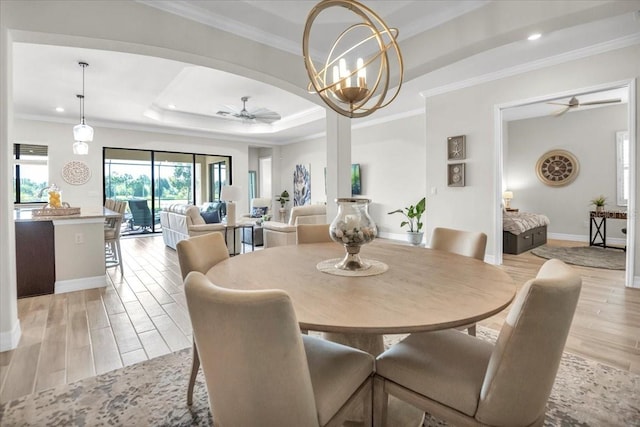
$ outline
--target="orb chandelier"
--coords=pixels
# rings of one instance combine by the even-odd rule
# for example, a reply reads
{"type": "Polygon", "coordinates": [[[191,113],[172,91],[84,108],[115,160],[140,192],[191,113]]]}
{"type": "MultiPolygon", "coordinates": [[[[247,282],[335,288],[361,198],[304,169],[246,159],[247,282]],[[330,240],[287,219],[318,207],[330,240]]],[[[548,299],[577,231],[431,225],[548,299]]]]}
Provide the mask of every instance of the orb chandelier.
{"type": "Polygon", "coordinates": [[[308,90],[317,93],[330,108],[342,115],[353,118],[368,116],[378,109],[389,105],[399,93],[403,79],[403,59],[397,43],[398,29],[389,28],[377,14],[366,6],[354,0],[322,0],[309,12],[303,35],[303,53],[306,69],[310,79],[308,90]],[[338,34],[323,61],[313,61],[312,51],[316,53],[317,47],[311,43],[311,38],[326,39],[328,29],[337,21],[336,14],[344,9],[337,8],[343,8],[352,13],[354,22],[338,34]],[[324,13],[327,23],[325,27],[320,15],[324,13]]]}
{"type": "Polygon", "coordinates": [[[92,142],[94,133],[93,128],[85,123],[84,108],[85,91],[84,89],[85,83],[84,72],[85,74],[85,69],[89,64],[85,62],[79,62],[79,64],[82,68],[82,94],[76,95],[80,102],[80,124],[74,126],[73,131],[75,143],[73,145],[74,154],[84,155],[88,154],[88,144],[85,142],[92,142]]]}

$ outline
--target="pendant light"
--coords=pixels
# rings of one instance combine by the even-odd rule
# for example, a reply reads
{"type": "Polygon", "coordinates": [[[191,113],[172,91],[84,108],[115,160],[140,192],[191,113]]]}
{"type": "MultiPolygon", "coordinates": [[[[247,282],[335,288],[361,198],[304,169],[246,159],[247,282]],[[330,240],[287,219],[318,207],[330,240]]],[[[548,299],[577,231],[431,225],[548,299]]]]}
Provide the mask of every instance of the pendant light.
{"type": "Polygon", "coordinates": [[[93,141],[93,128],[85,123],[84,108],[84,85],[85,87],[84,70],[89,64],[85,62],[79,62],[79,64],[82,68],[82,94],[77,96],[80,101],[80,124],[74,126],[73,131],[75,142],[73,146],[74,154],[79,154],[84,155],[88,154],[88,144],[85,143],[93,141]]]}

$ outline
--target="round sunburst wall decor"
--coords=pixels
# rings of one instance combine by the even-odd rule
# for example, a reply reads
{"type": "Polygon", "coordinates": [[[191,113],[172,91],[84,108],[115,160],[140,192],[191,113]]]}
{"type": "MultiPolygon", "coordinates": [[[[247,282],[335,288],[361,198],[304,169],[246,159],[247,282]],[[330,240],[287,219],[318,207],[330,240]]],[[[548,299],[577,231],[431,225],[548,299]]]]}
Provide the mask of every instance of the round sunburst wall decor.
{"type": "Polygon", "coordinates": [[[65,182],[74,185],[82,185],[88,182],[91,177],[91,173],[90,169],[86,163],[81,161],[68,161],[64,166],[62,170],[62,176],[65,182]]]}

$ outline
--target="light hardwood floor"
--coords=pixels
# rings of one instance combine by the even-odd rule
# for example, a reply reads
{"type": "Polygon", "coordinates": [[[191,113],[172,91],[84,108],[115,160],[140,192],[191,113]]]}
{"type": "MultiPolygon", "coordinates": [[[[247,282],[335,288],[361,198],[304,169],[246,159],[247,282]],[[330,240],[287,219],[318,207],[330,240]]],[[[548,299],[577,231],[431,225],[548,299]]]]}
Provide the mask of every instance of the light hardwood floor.
{"type": "MultiPolygon", "coordinates": [[[[192,333],[183,292],[176,252],[164,246],[161,236],[122,239],[124,275],[114,268],[108,268],[109,284],[106,288],[21,299],[17,302],[22,330],[21,342],[15,350],[0,353],[0,401],[4,402],[30,393],[95,375],[185,348],[190,347],[192,333]]],[[[583,278],[583,289],[565,350],[635,373],[640,373],[640,290],[624,288],[624,272],[576,267],[583,278]]],[[[534,276],[545,260],[528,253],[517,256],[505,255],[503,267],[519,286],[534,276]]],[[[498,331],[506,315],[506,311],[480,323],[498,331]]],[[[568,244],[553,240],[550,244],[568,244]]]]}

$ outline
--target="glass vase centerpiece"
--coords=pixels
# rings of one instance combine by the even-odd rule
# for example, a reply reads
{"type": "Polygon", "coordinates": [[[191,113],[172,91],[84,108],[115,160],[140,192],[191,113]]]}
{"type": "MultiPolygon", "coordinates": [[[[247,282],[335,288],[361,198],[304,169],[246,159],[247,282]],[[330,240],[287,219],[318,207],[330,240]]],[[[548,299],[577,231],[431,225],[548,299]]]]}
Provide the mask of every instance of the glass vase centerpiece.
{"type": "Polygon", "coordinates": [[[355,271],[368,269],[371,265],[365,262],[360,258],[359,254],[361,246],[374,240],[377,235],[377,228],[374,222],[369,215],[368,210],[371,200],[359,198],[339,198],[335,200],[338,205],[338,211],[336,217],[331,223],[329,232],[332,240],[343,245],[346,251],[346,255],[339,263],[334,266],[338,269],[355,271]]]}

